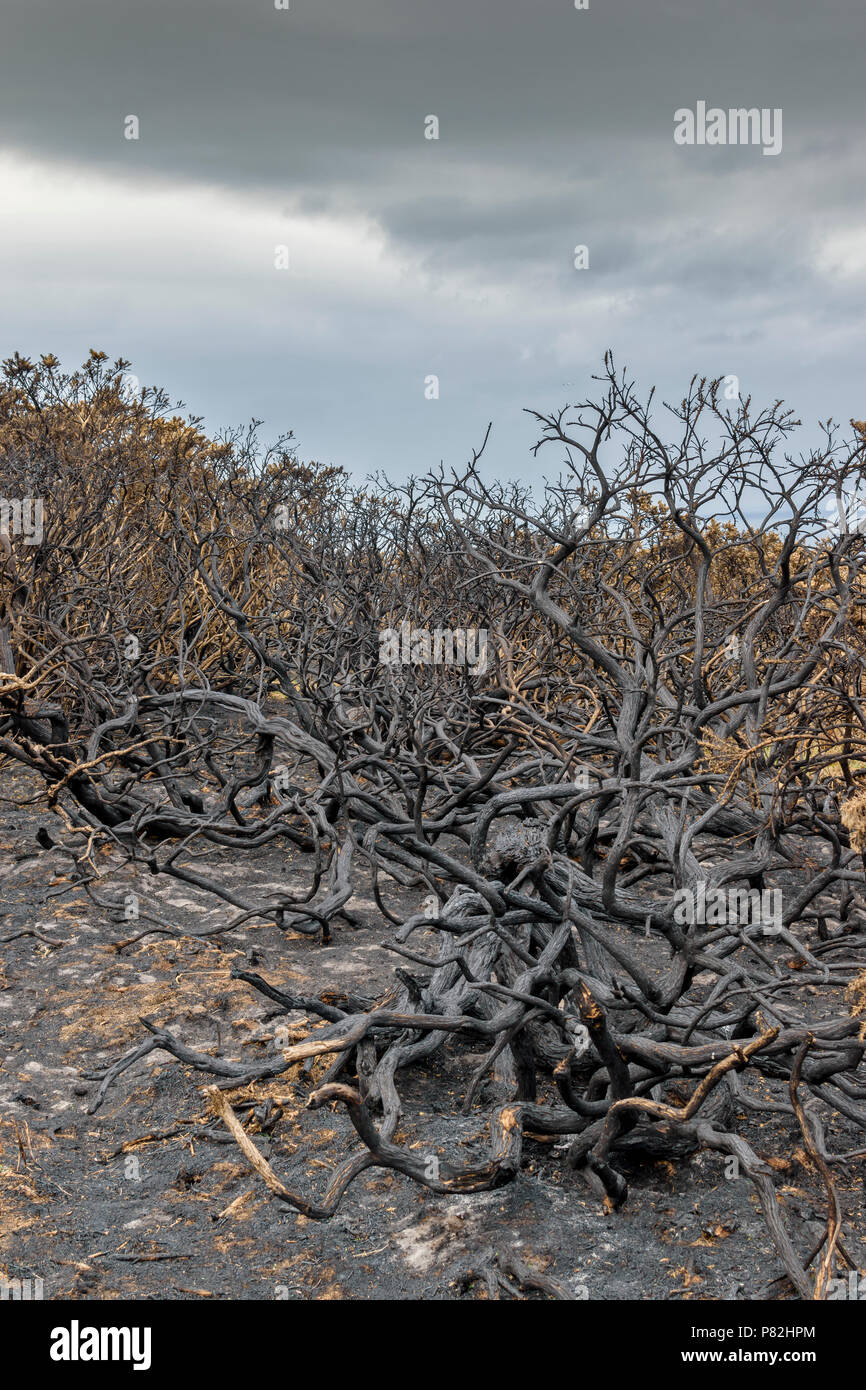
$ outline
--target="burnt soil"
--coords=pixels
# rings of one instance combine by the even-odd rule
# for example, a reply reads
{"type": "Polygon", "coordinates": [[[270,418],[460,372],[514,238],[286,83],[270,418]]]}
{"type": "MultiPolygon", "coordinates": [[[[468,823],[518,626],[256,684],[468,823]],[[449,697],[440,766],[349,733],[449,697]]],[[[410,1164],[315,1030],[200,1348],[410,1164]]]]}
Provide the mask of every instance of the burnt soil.
{"type": "MultiPolygon", "coordinates": [[[[0,791],[0,1277],[43,1279],[46,1299],[474,1299],[486,1297],[483,1282],[461,1278],[490,1248],[513,1247],[530,1266],[564,1283],[578,1300],[715,1300],[789,1297],[752,1187],[747,1177],[726,1179],[724,1156],[706,1153],[631,1166],[628,1202],[612,1213],[564,1163],[560,1143],[526,1139],[523,1170],[510,1185],[479,1195],[440,1196],[383,1169],[362,1172],[329,1222],[307,1220],[272,1197],[210,1110],[204,1091],[214,1081],[158,1050],[133,1065],[113,1084],[101,1109],[88,1114],[97,1084],[81,1074],[106,1067],[145,1038],[141,1016],[166,1027],[191,1046],[237,1059],[260,1059],[308,1030],[303,1014],[287,1016],[245,983],[230,979],[231,968],[254,969],[275,986],[310,995],[329,989],[378,997],[389,986],[397,959],[381,945],[391,934],[363,880],[349,906],[358,926],[336,922],[332,944],[265,924],[202,940],[156,934],[117,950],[145,924],[125,921],[115,905],[132,891],[181,930],[226,920],[227,909],[174,882],[129,866],[119,851],[97,852],[99,905],[84,891],[69,854],[39,846],[37,830],[64,831],[25,772],[6,766],[0,791]]],[[[286,1185],[310,1197],[322,1197],[332,1170],[360,1144],[344,1112],[304,1110],[323,1065],[227,1094],[241,1116],[244,1098],[258,1101],[249,1133],[286,1185]]],[[[483,1055],[480,1043],[442,1049],[426,1067],[399,1073],[405,1111],[397,1141],[459,1162],[486,1150],[489,1098],[458,1114],[467,1079],[483,1055]]],[[[735,1126],[777,1171],[777,1194],[795,1244],[805,1255],[824,1227],[825,1193],[789,1116],[738,1116],[735,1126]]],[[[308,882],[309,864],[270,848],[234,864],[209,854],[205,871],[239,883],[308,882]]],[[[835,1169],[849,1253],[865,1267],[863,1163],[850,1162],[835,1169]]],[[[852,1125],[824,1111],[831,1152],[863,1146],[852,1125]]],[[[395,913],[418,912],[423,893],[391,886],[385,900],[395,913]]],[[[811,989],[816,1017],[825,1011],[819,990],[811,989]]]]}

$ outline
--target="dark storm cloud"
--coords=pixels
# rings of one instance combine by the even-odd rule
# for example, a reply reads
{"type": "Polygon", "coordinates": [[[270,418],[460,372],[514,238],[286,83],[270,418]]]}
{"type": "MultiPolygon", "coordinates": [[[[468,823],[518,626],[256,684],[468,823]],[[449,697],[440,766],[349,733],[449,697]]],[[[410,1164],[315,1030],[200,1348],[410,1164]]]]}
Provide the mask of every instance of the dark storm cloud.
{"type": "Polygon", "coordinates": [[[278,12],[265,0],[146,0],[66,0],[66,4],[7,0],[2,26],[0,115],[7,138],[24,149],[128,169],[129,150],[119,141],[120,117],[132,110],[145,126],[137,164],[160,174],[214,178],[234,187],[257,182],[280,187],[288,177],[313,187],[347,187],[366,201],[377,199],[376,170],[386,188],[404,162],[417,159],[421,117],[429,111],[441,115],[441,153],[457,163],[491,157],[573,178],[612,135],[646,142],[669,138],[672,110],[703,95],[722,105],[788,106],[789,139],[824,125],[837,132],[840,112],[862,112],[860,89],[862,7],[848,0],[818,7],[803,0],[705,5],[594,0],[588,13],[577,13],[563,0],[293,0],[290,12],[278,12]]]}
{"type": "MultiPolygon", "coordinates": [[[[469,447],[482,416],[504,420],[508,451],[519,438],[514,404],[554,403],[561,381],[583,379],[607,345],[678,392],[692,371],[739,371],[755,393],[800,395],[804,412],[863,413],[856,308],[866,268],[857,248],[865,226],[860,171],[866,130],[861,74],[865,15],[859,2],[682,3],[678,0],[591,0],[587,13],[565,0],[294,0],[284,13],[267,0],[63,0],[6,0],[0,27],[0,121],[4,144],[24,166],[50,170],[39,182],[46,220],[56,211],[59,265],[38,260],[30,273],[57,281],[61,291],[39,311],[39,288],[9,303],[7,349],[103,344],[138,359],[213,419],[263,413],[274,426],[301,421],[304,444],[355,466],[405,462],[405,431],[422,432],[422,456],[469,447]],[[754,149],[677,148],[672,113],[701,99],[712,105],[783,108],[785,149],[775,160],[754,149]],[[280,241],[279,218],[302,243],[290,313],[262,283],[251,259],[280,241]],[[434,416],[417,383],[436,370],[444,383],[434,416]],[[106,222],[135,249],[115,264],[106,222]],[[305,224],[323,226],[321,256],[305,249],[305,224]],[[262,228],[231,211],[237,198],[259,208],[262,228]],[[578,242],[590,246],[590,271],[576,273],[571,258],[578,242]],[[441,120],[439,141],[424,141],[423,120],[430,113],[441,120]],[[123,140],[123,118],[140,117],[141,140],[123,140]],[[136,225],[150,208],[155,221],[142,245],[136,225]],[[202,238],[198,268],[183,249],[192,237],[202,238]],[[224,209],[208,202],[210,188],[226,195],[224,209]],[[187,225],[171,189],[188,199],[187,225]],[[79,203],[69,178],[91,190],[79,203]]],[[[0,225],[0,246],[15,264],[15,199],[0,225]]]]}

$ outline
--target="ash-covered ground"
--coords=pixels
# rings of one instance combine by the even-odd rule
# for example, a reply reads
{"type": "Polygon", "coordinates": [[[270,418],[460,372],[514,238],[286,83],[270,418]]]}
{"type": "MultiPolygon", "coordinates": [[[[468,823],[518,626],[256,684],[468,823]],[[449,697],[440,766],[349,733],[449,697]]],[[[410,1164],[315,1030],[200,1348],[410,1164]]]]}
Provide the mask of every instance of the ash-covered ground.
{"type": "MultiPolygon", "coordinates": [[[[46,1299],[476,1299],[488,1296],[475,1272],[491,1249],[513,1249],[532,1268],[561,1282],[579,1300],[743,1300],[790,1296],[748,1178],[727,1178],[724,1156],[708,1154],[632,1164],[627,1204],[612,1213],[563,1161],[561,1140],[526,1140],[523,1170],[512,1184],[486,1194],[442,1197],[383,1170],[368,1170],[349,1188],[334,1219],[308,1220],[274,1199],[211,1111],[204,1092],[214,1082],[159,1050],[122,1073],[95,1114],[87,1113],[98,1085],[81,1074],[106,1067],[145,1038],[141,1016],[166,1027],[191,1046],[237,1059],[260,1059],[304,1032],[302,1015],[288,1017],[245,983],[230,979],[231,968],[253,969],[275,986],[310,995],[327,989],[379,997],[389,986],[397,958],[380,944],[391,935],[364,883],[348,906],[359,926],[336,923],[332,945],[262,924],[203,940],[161,934],[118,949],[148,923],[124,921],[118,906],[130,892],[178,929],[197,930],[228,912],[171,881],[131,869],[117,850],[98,854],[97,906],[74,874],[71,856],[37,842],[40,827],[57,837],[63,827],[45,808],[38,783],[6,768],[0,795],[0,1277],[42,1279],[46,1299]]],[[[304,1110],[322,1064],[305,1073],[299,1067],[269,1082],[226,1093],[242,1117],[244,1100],[256,1099],[250,1136],[287,1186],[312,1198],[323,1195],[331,1173],[360,1143],[344,1112],[304,1110]]],[[[484,1055],[480,1043],[442,1049],[430,1065],[399,1074],[405,1112],[396,1141],[459,1161],[486,1150],[488,1111],[483,1091],[470,1115],[458,1114],[467,1080],[484,1055]]],[[[786,1224],[804,1257],[825,1228],[826,1196],[790,1116],[742,1114],[736,1127],[774,1168],[786,1224]]],[[[284,883],[287,872],[306,882],[304,858],[269,849],[235,864],[209,853],[206,871],[229,882],[284,883]]],[[[863,1164],[852,1162],[835,1169],[850,1256],[865,1267],[863,1164]]],[[[837,1153],[863,1145],[851,1124],[838,1117],[827,1124],[828,1147],[837,1153]]],[[[423,897],[393,887],[387,904],[407,916],[423,897]]],[[[814,1009],[823,1014],[820,991],[812,990],[814,1009]]]]}

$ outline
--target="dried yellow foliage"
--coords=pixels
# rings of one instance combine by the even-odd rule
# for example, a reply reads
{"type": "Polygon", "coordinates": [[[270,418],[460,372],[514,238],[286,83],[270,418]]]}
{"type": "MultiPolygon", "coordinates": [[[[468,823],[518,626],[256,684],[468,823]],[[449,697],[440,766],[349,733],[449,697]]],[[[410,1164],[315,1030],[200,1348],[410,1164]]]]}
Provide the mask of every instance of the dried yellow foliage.
{"type": "Polygon", "coordinates": [[[866,847],[866,787],[849,796],[841,808],[841,815],[842,823],[849,832],[852,849],[862,853],[866,847]]]}

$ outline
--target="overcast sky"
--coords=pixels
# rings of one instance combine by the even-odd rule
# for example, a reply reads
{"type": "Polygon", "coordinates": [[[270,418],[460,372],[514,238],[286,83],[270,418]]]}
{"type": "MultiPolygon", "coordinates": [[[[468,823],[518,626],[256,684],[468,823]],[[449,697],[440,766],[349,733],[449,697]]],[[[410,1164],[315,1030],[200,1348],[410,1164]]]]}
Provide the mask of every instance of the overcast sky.
{"type": "Polygon", "coordinates": [[[862,77],[866,16],[862,0],[595,0],[582,12],[569,0],[295,0],[283,11],[268,0],[4,0],[0,12],[0,196],[1,354],[54,352],[71,368],[93,347],[130,358],[141,381],[163,385],[215,430],[261,417],[270,436],[292,427],[302,455],[341,464],[360,475],[381,467],[396,476],[463,461],[493,420],[487,466],[504,475],[536,476],[542,466],[526,454],[534,436],[521,407],[551,408],[585,396],[606,347],[646,386],[679,400],[691,374],[736,375],[758,401],[784,397],[805,419],[865,417],[866,99],[862,77]],[[703,101],[711,107],[782,108],[783,151],[767,157],[759,146],[676,145],[674,111],[703,101]],[[589,269],[573,267],[577,244],[588,246],[589,269]],[[275,247],[288,246],[289,270],[275,268],[275,247]],[[439,399],[425,399],[425,378],[439,378],[439,399]],[[425,139],[425,118],[439,120],[439,140],[425,139]],[[130,114],[140,121],[138,141],[123,135],[130,114]]]}

